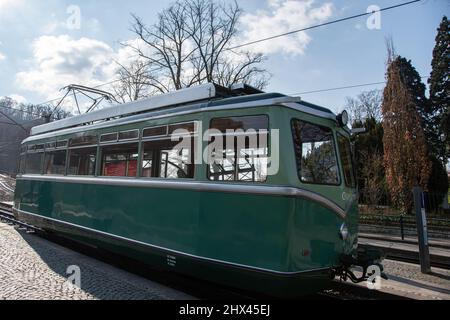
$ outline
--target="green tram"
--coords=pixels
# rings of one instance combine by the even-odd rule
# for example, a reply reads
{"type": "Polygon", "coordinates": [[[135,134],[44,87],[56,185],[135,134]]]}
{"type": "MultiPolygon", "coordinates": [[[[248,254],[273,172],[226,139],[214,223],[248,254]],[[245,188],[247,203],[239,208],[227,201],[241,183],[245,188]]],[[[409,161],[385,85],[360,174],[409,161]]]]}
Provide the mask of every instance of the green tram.
{"type": "Polygon", "coordinates": [[[15,193],[14,214],[20,220],[63,237],[139,260],[156,269],[167,270],[246,290],[260,292],[279,297],[294,297],[313,292],[326,285],[336,275],[350,275],[349,266],[357,264],[368,266],[374,260],[358,256],[358,226],[357,193],[353,168],[349,131],[341,119],[329,110],[282,94],[260,92],[244,85],[226,89],[213,84],[206,84],[45,124],[32,129],[31,136],[23,142],[15,193]],[[270,138],[266,145],[232,144],[219,152],[227,153],[222,162],[209,164],[204,161],[191,161],[208,146],[201,138],[209,128],[232,139],[236,138],[228,129],[251,129],[260,137],[278,131],[278,141],[270,138]],[[180,128],[193,138],[192,148],[182,148],[170,136],[180,128]],[[279,166],[275,173],[268,174],[268,158],[274,156],[275,150],[279,155],[279,166]]]}

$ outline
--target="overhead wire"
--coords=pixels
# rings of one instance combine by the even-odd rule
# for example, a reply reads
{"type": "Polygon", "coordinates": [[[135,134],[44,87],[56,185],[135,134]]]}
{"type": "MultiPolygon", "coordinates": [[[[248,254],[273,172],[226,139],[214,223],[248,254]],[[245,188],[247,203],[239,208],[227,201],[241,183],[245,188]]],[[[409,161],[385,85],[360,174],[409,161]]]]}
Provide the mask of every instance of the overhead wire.
{"type": "MultiPolygon", "coordinates": [[[[229,51],[259,43],[264,42],[283,37],[302,32],[314,29],[331,25],[366,16],[371,15],[378,12],[383,12],[406,6],[423,1],[424,0],[413,0],[402,3],[382,8],[378,10],[369,11],[338,19],[314,25],[299,29],[294,30],[276,35],[252,41],[230,47],[224,49],[224,51],[229,51]]],[[[359,87],[379,84],[383,83],[374,83],[370,84],[362,84],[353,86],[345,87],[333,88],[301,93],[302,94],[307,94],[319,92],[330,91],[337,90],[346,89],[350,87],[359,87]]],[[[122,78],[103,83],[93,87],[94,88],[99,88],[124,80],[122,78]]],[[[46,101],[42,103],[37,104],[38,106],[48,104],[62,99],[62,97],[46,101]]],[[[132,77],[136,75],[131,75],[125,78],[126,79],[132,77]]]]}

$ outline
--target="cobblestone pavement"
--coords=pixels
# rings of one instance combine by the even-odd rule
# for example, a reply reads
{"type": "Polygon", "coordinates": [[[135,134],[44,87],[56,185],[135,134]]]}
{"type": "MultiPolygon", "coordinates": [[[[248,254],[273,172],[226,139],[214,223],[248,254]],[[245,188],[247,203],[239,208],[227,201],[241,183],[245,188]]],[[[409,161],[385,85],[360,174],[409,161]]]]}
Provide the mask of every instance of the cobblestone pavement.
{"type": "MultiPolygon", "coordinates": [[[[39,237],[16,229],[8,224],[0,223],[0,280],[0,300],[97,300],[155,300],[194,299],[194,297],[130,273],[63,247],[39,237]],[[70,266],[78,266],[80,270],[81,289],[70,282],[68,278],[71,274],[67,272],[70,266]]],[[[450,270],[432,268],[432,275],[426,275],[422,274],[418,265],[389,260],[384,260],[383,265],[390,280],[382,282],[382,291],[415,299],[443,299],[450,300],[450,270]]]]}
{"type": "Polygon", "coordinates": [[[194,299],[191,296],[114,267],[63,247],[39,237],[16,229],[9,225],[0,223],[0,283],[0,300],[95,300],[161,300],[194,299]],[[76,281],[76,269],[70,269],[70,266],[78,266],[80,271],[81,289],[75,285],[76,281]]]}

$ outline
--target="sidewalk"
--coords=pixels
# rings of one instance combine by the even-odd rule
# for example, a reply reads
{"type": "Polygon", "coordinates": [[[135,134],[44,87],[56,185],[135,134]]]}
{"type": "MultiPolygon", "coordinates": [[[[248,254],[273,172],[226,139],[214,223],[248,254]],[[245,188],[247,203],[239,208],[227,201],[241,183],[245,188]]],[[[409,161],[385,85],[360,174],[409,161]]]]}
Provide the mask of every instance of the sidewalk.
{"type": "MultiPolygon", "coordinates": [[[[397,295],[416,300],[450,300],[450,270],[436,268],[432,268],[432,274],[421,274],[419,265],[396,261],[390,260],[385,260],[383,263],[385,270],[389,280],[381,280],[381,287],[379,291],[397,295]]],[[[358,286],[366,286],[366,283],[362,283],[358,286]]]]}

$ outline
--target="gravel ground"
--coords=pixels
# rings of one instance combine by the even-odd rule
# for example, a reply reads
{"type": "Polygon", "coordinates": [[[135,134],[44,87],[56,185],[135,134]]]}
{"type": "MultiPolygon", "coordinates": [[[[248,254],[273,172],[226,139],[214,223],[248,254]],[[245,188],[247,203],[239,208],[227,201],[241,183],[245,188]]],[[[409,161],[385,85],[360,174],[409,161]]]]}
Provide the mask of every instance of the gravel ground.
{"type": "Polygon", "coordinates": [[[432,274],[429,275],[421,273],[420,266],[413,264],[396,261],[389,260],[385,260],[383,263],[385,269],[388,274],[392,276],[429,283],[446,288],[450,291],[450,270],[440,269],[436,268],[432,268],[432,274]]]}
{"type": "Polygon", "coordinates": [[[0,300],[122,300],[180,300],[193,299],[193,297],[111,266],[63,247],[31,234],[18,230],[6,224],[0,223],[0,283],[0,300]],[[80,272],[81,290],[77,285],[77,267],[80,272]]]}
{"type": "MultiPolygon", "coordinates": [[[[450,270],[432,268],[432,274],[422,274],[419,265],[396,261],[390,260],[384,260],[383,264],[386,274],[390,280],[381,280],[381,286],[378,291],[415,300],[450,300],[450,270]]],[[[360,283],[359,286],[366,286],[366,283],[360,283]]],[[[360,272],[356,271],[355,273],[359,276],[360,272]]]]}

